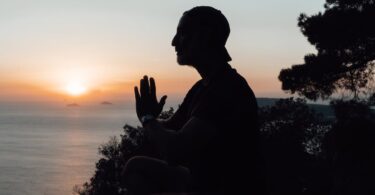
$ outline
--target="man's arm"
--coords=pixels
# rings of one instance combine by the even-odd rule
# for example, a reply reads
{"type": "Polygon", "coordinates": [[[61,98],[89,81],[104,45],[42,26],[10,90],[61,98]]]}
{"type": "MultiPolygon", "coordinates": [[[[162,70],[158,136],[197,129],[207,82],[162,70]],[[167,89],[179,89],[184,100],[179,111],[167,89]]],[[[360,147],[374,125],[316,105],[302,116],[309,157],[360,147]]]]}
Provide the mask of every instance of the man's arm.
{"type": "Polygon", "coordinates": [[[167,129],[178,130],[180,130],[186,121],[185,109],[186,108],[181,105],[171,117],[167,119],[158,119],[158,120],[163,127],[167,129]]]}
{"type": "Polygon", "coordinates": [[[195,117],[192,117],[182,128],[181,130],[177,131],[165,128],[157,120],[153,120],[145,124],[144,127],[146,134],[150,139],[150,140],[154,141],[160,151],[161,150],[165,154],[166,154],[168,159],[179,162],[184,162],[191,154],[192,148],[203,146],[203,144],[209,143],[216,131],[216,127],[209,122],[195,117]]]}
{"type": "MultiPolygon", "coordinates": [[[[157,146],[161,152],[166,153],[169,158],[176,159],[176,161],[182,161],[187,158],[190,153],[192,148],[196,148],[211,140],[213,133],[217,129],[210,122],[199,118],[193,117],[187,120],[179,120],[180,122],[183,121],[184,124],[179,124],[177,129],[171,129],[163,127],[162,123],[155,119],[159,114],[165,102],[165,95],[159,103],[156,99],[156,88],[154,79],[150,77],[150,82],[147,76],[140,80],[140,94],[137,87],[133,90],[135,91],[136,107],[137,114],[145,129],[145,133],[157,146]],[[152,119],[145,123],[146,118],[152,119]]],[[[179,117],[183,115],[175,115],[179,117]]]]}

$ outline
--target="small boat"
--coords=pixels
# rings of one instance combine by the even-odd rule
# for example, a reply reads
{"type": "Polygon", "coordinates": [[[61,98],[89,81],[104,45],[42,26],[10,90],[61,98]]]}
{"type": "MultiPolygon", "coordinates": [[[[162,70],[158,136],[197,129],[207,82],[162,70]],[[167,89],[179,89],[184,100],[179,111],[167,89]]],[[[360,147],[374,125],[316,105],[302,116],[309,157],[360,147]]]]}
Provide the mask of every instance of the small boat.
{"type": "Polygon", "coordinates": [[[101,101],[101,105],[112,105],[113,103],[107,101],[103,101],[102,103],[101,101]]]}
{"type": "Polygon", "coordinates": [[[65,106],[70,107],[79,107],[80,105],[76,103],[70,103],[72,104],[68,104],[65,106]]]}

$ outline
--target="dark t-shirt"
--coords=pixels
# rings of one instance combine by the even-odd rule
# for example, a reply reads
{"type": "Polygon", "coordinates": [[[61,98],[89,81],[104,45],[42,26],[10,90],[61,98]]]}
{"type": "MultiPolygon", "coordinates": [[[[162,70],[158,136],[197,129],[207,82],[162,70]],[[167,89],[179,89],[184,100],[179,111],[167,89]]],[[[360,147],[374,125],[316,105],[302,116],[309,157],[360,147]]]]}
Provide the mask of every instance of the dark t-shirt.
{"type": "MultiPolygon", "coordinates": [[[[244,78],[227,64],[221,67],[206,84],[201,79],[190,89],[181,105],[169,122],[169,128],[179,130],[193,117],[205,121],[214,126],[216,131],[210,134],[210,138],[203,142],[197,141],[192,141],[195,143],[187,143],[181,140],[176,140],[170,143],[167,156],[168,160],[171,164],[181,164],[190,168],[194,180],[193,189],[205,190],[210,190],[214,189],[218,190],[228,187],[238,187],[240,183],[248,183],[246,188],[254,184],[254,180],[258,180],[259,170],[259,153],[258,140],[259,134],[257,108],[257,104],[254,94],[244,78]]],[[[200,136],[198,133],[193,136],[200,136]]],[[[203,140],[198,138],[196,140],[203,140]]]]}

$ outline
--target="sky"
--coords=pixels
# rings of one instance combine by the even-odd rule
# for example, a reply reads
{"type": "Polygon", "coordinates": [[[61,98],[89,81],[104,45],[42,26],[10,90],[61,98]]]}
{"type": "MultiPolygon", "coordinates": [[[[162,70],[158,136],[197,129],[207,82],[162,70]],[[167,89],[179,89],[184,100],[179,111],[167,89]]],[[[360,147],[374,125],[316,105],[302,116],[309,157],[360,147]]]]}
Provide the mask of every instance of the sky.
{"type": "Polygon", "coordinates": [[[166,94],[173,99],[181,99],[195,82],[200,79],[199,75],[193,68],[177,65],[175,51],[171,44],[179,19],[183,12],[195,6],[204,5],[212,6],[222,11],[230,23],[231,33],[227,43],[227,48],[233,59],[230,63],[248,82],[257,97],[284,97],[290,95],[281,90],[281,84],[277,78],[280,70],[303,62],[304,54],[316,52],[297,27],[297,19],[300,13],[314,14],[323,10],[324,0],[269,0],[265,1],[245,0],[203,0],[199,1],[173,0],[132,0],[22,0],[0,0],[0,101],[64,100],[69,99],[96,100],[127,100],[133,98],[133,88],[144,74],[152,76],[156,79],[158,95],[166,94]],[[73,90],[85,92],[82,96],[74,96],[73,90]]]}

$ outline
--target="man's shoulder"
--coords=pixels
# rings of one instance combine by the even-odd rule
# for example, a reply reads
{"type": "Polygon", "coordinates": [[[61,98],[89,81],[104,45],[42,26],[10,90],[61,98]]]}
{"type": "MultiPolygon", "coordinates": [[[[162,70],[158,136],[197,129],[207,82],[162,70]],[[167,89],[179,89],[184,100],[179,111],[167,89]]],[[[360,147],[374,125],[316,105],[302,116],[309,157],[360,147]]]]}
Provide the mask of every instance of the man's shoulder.
{"type": "Polygon", "coordinates": [[[221,89],[216,91],[218,92],[216,93],[224,93],[224,95],[229,95],[227,96],[233,97],[244,96],[248,98],[253,98],[254,94],[253,91],[244,77],[238,73],[235,69],[232,69],[229,71],[221,78],[219,80],[216,84],[216,88],[221,89]]]}
{"type": "Polygon", "coordinates": [[[207,93],[203,98],[199,100],[201,103],[201,107],[208,111],[213,115],[220,115],[223,113],[227,113],[225,118],[228,118],[228,114],[235,112],[242,112],[240,113],[252,112],[257,109],[257,105],[255,97],[253,92],[249,86],[244,78],[239,74],[233,70],[233,72],[229,72],[219,78],[215,79],[215,82],[210,83],[212,84],[207,91],[207,93]],[[218,112],[216,113],[211,113],[213,112],[218,112]]]}
{"type": "Polygon", "coordinates": [[[198,80],[188,91],[186,94],[184,99],[187,100],[191,99],[198,91],[202,89],[203,85],[202,80],[198,80]]]}
{"type": "Polygon", "coordinates": [[[201,78],[200,80],[199,80],[195,83],[194,84],[189,90],[188,93],[191,93],[197,91],[201,88],[203,87],[203,82],[201,78]]]}

